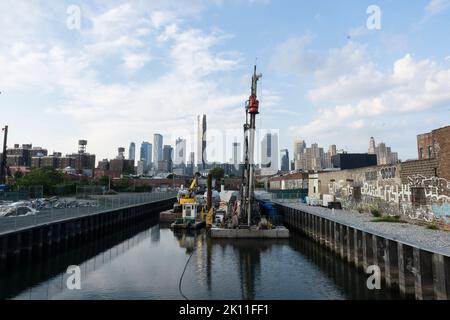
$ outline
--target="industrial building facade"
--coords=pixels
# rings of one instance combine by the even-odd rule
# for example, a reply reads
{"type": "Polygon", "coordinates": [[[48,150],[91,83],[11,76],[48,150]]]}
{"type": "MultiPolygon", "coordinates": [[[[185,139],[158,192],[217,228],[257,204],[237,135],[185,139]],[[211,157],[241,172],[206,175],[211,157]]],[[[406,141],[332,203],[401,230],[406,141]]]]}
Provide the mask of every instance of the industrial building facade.
{"type": "MultiPolygon", "coordinates": [[[[417,221],[424,223],[436,222],[443,224],[446,228],[450,228],[450,127],[445,127],[417,137],[418,141],[418,160],[376,166],[376,160],[372,159],[373,166],[364,166],[360,168],[323,171],[308,173],[308,197],[320,200],[333,195],[342,205],[344,209],[368,212],[376,208],[382,215],[401,216],[404,220],[417,221]]],[[[290,181],[300,181],[300,177],[292,175],[271,178],[269,182],[271,190],[288,189],[293,186],[290,181]]],[[[374,154],[369,156],[376,157],[374,154]]]]}

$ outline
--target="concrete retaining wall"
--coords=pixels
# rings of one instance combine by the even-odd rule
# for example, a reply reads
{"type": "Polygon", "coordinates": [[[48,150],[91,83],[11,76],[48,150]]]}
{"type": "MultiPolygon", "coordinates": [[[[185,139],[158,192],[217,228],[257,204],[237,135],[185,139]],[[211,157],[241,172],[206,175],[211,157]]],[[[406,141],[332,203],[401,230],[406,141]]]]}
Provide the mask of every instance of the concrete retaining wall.
{"type": "Polygon", "coordinates": [[[159,220],[159,213],[172,207],[176,200],[174,199],[165,200],[131,207],[108,211],[81,217],[58,221],[4,234],[0,236],[0,269],[2,269],[10,263],[16,263],[20,260],[25,261],[32,259],[39,259],[46,256],[55,249],[62,250],[68,246],[73,246],[81,241],[85,242],[103,235],[107,232],[113,232],[147,219],[154,218],[159,220]]]}
{"type": "Polygon", "coordinates": [[[383,285],[399,291],[403,297],[413,297],[420,300],[425,299],[450,300],[450,257],[441,254],[428,251],[374,234],[298,209],[277,205],[279,211],[284,217],[285,224],[291,231],[296,230],[305,234],[333,252],[340,258],[353,265],[362,272],[366,271],[368,266],[375,265],[379,266],[382,274],[383,285]]]}

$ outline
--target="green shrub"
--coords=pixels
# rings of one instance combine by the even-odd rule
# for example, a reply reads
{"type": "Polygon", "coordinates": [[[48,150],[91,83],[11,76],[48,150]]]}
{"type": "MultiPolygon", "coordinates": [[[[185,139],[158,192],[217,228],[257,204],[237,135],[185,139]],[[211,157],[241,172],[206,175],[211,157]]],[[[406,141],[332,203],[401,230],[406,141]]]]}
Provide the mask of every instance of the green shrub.
{"type": "Polygon", "coordinates": [[[430,230],[440,230],[440,229],[435,223],[431,223],[429,224],[428,224],[426,228],[430,230]]]}
{"type": "Polygon", "coordinates": [[[371,213],[373,216],[378,218],[381,217],[381,214],[378,209],[374,208],[372,208],[371,211],[371,213]]]}
{"type": "Polygon", "coordinates": [[[405,221],[401,220],[401,217],[399,216],[381,216],[372,220],[372,222],[380,222],[397,223],[406,223],[405,221]]]}

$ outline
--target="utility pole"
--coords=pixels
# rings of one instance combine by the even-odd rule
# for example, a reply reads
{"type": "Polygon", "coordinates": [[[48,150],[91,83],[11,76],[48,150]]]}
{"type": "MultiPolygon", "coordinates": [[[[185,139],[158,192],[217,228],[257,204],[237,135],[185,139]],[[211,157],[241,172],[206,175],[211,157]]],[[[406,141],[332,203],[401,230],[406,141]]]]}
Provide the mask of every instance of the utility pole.
{"type": "Polygon", "coordinates": [[[5,184],[6,184],[6,175],[7,147],[7,139],[8,131],[8,127],[7,125],[1,130],[5,132],[4,133],[3,152],[2,155],[0,171],[0,183],[5,184]]]}

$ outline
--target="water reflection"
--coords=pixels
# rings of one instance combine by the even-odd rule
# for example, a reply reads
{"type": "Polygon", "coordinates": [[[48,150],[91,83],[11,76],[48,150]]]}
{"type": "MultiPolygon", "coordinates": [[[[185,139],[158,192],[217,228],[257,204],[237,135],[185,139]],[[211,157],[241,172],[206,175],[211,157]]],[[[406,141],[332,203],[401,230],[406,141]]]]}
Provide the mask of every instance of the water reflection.
{"type": "Polygon", "coordinates": [[[224,240],[210,239],[204,232],[180,231],[173,232],[169,229],[150,223],[145,223],[56,255],[45,261],[12,269],[0,276],[0,298],[35,299],[182,299],[178,289],[179,278],[188,259],[192,255],[183,282],[183,292],[190,299],[242,299],[246,300],[265,299],[394,299],[399,296],[389,291],[369,291],[366,287],[366,276],[358,272],[347,263],[337,258],[314,242],[300,235],[294,234],[290,240],[224,240]],[[81,291],[68,291],[65,287],[67,276],[65,272],[68,265],[79,265],[82,270],[83,287],[81,291]]]}
{"type": "Polygon", "coordinates": [[[383,281],[381,290],[368,290],[366,283],[368,276],[362,273],[345,261],[337,258],[334,254],[320,246],[321,245],[300,234],[295,234],[290,240],[290,246],[310,260],[340,288],[345,295],[347,299],[358,300],[372,300],[387,299],[392,300],[397,299],[401,299],[400,292],[389,289],[387,291],[383,281]]]}
{"type": "Polygon", "coordinates": [[[159,242],[159,228],[152,228],[157,222],[154,220],[148,221],[126,228],[121,231],[104,236],[90,243],[80,243],[78,247],[70,248],[66,251],[60,252],[49,252],[49,256],[44,256],[45,260],[27,262],[21,260],[16,264],[8,265],[6,269],[1,271],[0,278],[0,299],[9,299],[18,296],[25,299],[49,299],[59,292],[66,290],[66,281],[68,276],[66,272],[69,265],[76,265],[80,266],[82,273],[82,278],[86,278],[88,274],[94,272],[102,266],[109,263],[140,242],[150,235],[153,241],[159,242]],[[47,282],[44,287],[37,288],[37,284],[47,282]]]}

